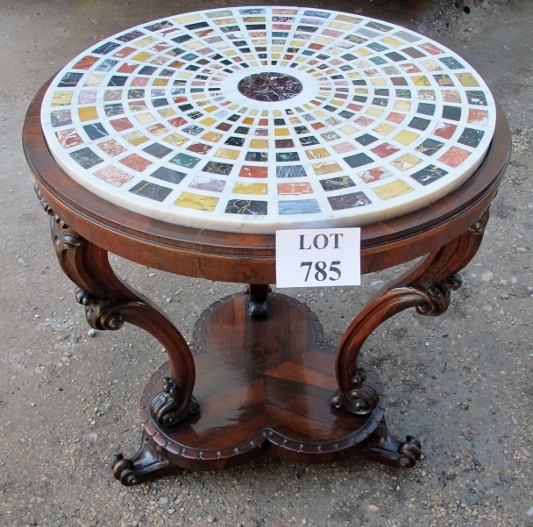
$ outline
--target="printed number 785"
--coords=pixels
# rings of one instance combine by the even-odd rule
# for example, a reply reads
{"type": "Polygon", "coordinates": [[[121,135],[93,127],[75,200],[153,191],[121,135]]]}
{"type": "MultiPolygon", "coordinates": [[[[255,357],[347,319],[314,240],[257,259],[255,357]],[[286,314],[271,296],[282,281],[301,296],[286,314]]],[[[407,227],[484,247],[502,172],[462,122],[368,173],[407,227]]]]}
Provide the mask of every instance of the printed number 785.
{"type": "Polygon", "coordinates": [[[323,261],[319,261],[315,262],[301,262],[300,268],[307,267],[307,271],[304,282],[307,282],[314,266],[315,271],[316,271],[314,275],[315,281],[320,282],[325,281],[328,277],[330,281],[338,281],[341,277],[341,271],[338,267],[341,263],[341,261],[332,261],[329,266],[329,270],[327,267],[327,263],[323,261]]]}

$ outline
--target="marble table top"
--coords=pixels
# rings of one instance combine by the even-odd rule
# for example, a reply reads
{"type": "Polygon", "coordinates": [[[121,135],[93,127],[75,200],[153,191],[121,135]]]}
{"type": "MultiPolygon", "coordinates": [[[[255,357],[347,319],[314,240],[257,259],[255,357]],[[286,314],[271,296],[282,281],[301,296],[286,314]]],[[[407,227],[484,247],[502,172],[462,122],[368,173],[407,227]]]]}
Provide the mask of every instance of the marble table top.
{"type": "Polygon", "coordinates": [[[358,226],[400,215],[424,207],[458,187],[475,172],[487,152],[495,127],[495,103],[485,83],[468,63],[444,46],[414,32],[389,23],[352,14],[318,9],[290,7],[235,7],[182,14],[143,24],[108,38],[76,57],[54,78],[43,101],[41,117],[45,138],[56,161],[74,180],[112,204],[174,224],[229,232],[272,233],[279,229],[358,226]]]}

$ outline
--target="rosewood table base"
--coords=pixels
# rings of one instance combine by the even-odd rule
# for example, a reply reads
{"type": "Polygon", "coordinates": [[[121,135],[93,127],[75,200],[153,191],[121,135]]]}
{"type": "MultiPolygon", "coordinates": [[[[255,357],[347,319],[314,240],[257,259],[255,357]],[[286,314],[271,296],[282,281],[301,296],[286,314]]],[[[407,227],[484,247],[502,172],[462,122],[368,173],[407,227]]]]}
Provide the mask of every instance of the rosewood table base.
{"type": "Polygon", "coordinates": [[[479,248],[488,216],[487,211],[480,220],[460,236],[427,256],[411,270],[387,286],[374,297],[348,327],[336,351],[324,342],[323,329],[316,316],[303,304],[283,294],[271,293],[268,285],[250,285],[246,291],[217,301],[202,314],[196,325],[191,350],[178,330],[162,311],[120,280],[110,268],[107,252],[83,238],[52,214],[52,230],[55,250],[63,270],[78,285],[77,300],[85,306],[88,321],[94,328],[116,330],[128,321],[148,331],[165,346],[170,358],[151,378],[141,399],[141,414],[144,430],[141,448],[131,459],[118,454],[113,461],[113,474],[125,485],[136,484],[178,467],[195,470],[218,470],[238,465],[256,456],[268,446],[278,456],[291,461],[318,463],[340,460],[353,453],[360,453],[386,464],[402,468],[412,467],[420,457],[421,444],[412,436],[400,442],[389,433],[384,416],[386,400],[379,377],[358,357],[364,341],[381,323],[400,311],[413,307],[422,315],[439,315],[448,308],[451,292],[462,284],[457,272],[469,262],[479,248]]]}

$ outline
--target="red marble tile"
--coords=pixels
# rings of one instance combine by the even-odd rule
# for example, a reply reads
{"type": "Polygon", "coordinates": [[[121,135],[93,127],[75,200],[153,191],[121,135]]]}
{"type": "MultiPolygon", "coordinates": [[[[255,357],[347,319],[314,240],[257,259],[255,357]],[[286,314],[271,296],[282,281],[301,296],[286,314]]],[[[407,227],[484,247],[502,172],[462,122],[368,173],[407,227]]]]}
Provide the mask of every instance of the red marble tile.
{"type": "Polygon", "coordinates": [[[387,117],[386,119],[391,122],[398,123],[396,124],[401,124],[406,117],[405,115],[397,112],[391,112],[387,117]]]}
{"type": "Polygon", "coordinates": [[[251,166],[247,165],[243,165],[239,173],[240,177],[263,178],[267,178],[268,174],[268,167],[251,166]]]}
{"type": "Polygon", "coordinates": [[[119,132],[127,130],[133,127],[133,125],[129,119],[125,117],[121,118],[120,118],[113,120],[111,120],[110,123],[115,130],[115,131],[119,132]]]}
{"type": "Polygon", "coordinates": [[[371,149],[375,154],[382,158],[384,158],[389,156],[399,151],[399,148],[393,146],[387,143],[384,143],[371,149]]]}
{"type": "Polygon", "coordinates": [[[451,167],[456,168],[468,158],[471,154],[470,152],[461,148],[453,146],[443,155],[438,159],[443,163],[451,167]]]}
{"type": "Polygon", "coordinates": [[[457,128],[457,126],[455,125],[440,122],[434,132],[432,133],[436,136],[441,137],[445,139],[450,139],[453,135],[457,128]]]}
{"type": "Polygon", "coordinates": [[[76,63],[72,68],[76,70],[89,70],[94,64],[100,60],[100,58],[92,56],[85,56],[76,63]]]}
{"type": "Polygon", "coordinates": [[[79,135],[74,129],[66,129],[56,133],[57,138],[62,147],[66,149],[71,148],[78,145],[83,144],[83,139],[79,135]]]}
{"type": "Polygon", "coordinates": [[[130,168],[136,171],[141,172],[145,170],[149,166],[153,163],[152,162],[136,154],[131,154],[120,160],[121,163],[130,168]]]}
{"type": "Polygon", "coordinates": [[[94,172],[94,175],[112,185],[116,187],[120,187],[132,179],[133,179],[133,176],[115,167],[111,166],[108,166],[94,172]]]}

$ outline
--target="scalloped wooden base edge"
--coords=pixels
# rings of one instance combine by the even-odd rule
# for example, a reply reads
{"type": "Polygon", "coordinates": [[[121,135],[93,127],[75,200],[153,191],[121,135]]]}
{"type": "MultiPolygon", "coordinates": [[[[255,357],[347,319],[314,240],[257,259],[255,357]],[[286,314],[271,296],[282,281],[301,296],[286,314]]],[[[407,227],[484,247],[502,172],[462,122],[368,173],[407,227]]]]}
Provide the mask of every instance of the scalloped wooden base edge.
{"type": "Polygon", "coordinates": [[[151,377],[141,399],[141,413],[144,429],[141,449],[129,459],[119,454],[113,460],[113,473],[124,485],[133,485],[157,477],[177,468],[196,470],[222,470],[247,462],[269,448],[276,456],[292,462],[325,463],[342,460],[353,454],[360,453],[387,464],[403,468],[412,467],[420,455],[420,444],[412,437],[402,443],[391,436],[386,426],[384,415],[386,400],[380,380],[368,365],[360,363],[367,373],[366,383],[379,394],[375,408],[366,415],[356,415],[331,405],[337,387],[334,350],[324,342],[322,327],[316,316],[307,306],[285,295],[273,293],[268,296],[268,316],[261,320],[248,316],[248,295],[239,293],[217,301],[202,314],[197,324],[193,340],[197,373],[195,396],[200,406],[200,413],[191,415],[169,430],[161,427],[152,416],[149,403],[163,390],[164,379],[169,376],[169,364],[165,364],[151,377]]]}

